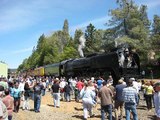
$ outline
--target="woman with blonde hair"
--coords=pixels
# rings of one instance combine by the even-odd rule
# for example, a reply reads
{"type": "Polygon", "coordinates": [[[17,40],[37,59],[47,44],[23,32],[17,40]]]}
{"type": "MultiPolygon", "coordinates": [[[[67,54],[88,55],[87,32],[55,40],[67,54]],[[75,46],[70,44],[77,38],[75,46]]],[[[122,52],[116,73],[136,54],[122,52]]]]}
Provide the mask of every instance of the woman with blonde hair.
{"type": "Polygon", "coordinates": [[[150,81],[146,83],[145,92],[146,96],[145,94],[146,103],[148,111],[151,111],[152,107],[152,102],[154,91],[153,86],[152,86],[150,81]]]}

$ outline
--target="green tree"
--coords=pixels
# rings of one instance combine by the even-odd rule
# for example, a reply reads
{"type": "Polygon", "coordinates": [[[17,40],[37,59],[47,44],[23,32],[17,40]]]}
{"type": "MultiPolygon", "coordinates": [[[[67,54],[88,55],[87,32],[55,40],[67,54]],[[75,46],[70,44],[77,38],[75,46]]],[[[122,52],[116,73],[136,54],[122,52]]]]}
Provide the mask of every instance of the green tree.
{"type": "Polygon", "coordinates": [[[87,29],[85,31],[86,45],[84,49],[84,52],[85,50],[86,54],[93,53],[93,51],[94,47],[93,49],[94,45],[93,47],[94,39],[94,33],[96,30],[94,26],[90,23],[87,27],[87,29]]]}
{"type": "Polygon", "coordinates": [[[93,52],[102,52],[104,50],[102,46],[103,46],[104,30],[101,30],[99,29],[95,31],[93,35],[94,37],[93,41],[94,39],[93,44],[93,52]]]}
{"type": "Polygon", "coordinates": [[[63,27],[63,30],[61,31],[59,31],[59,39],[61,43],[61,52],[63,53],[64,46],[66,46],[67,45],[70,38],[69,31],[69,26],[68,21],[69,20],[65,19],[63,27]]]}
{"type": "Polygon", "coordinates": [[[141,59],[146,60],[147,60],[147,55],[149,48],[150,50],[149,32],[149,27],[150,23],[148,19],[146,9],[147,11],[147,7],[143,5],[140,7],[139,7],[131,0],[118,0],[117,2],[119,6],[117,9],[113,10],[111,10],[111,14],[112,18],[109,25],[113,27],[112,28],[115,32],[115,39],[119,42],[126,42],[132,46],[132,47],[137,49],[141,56],[141,59]]]}
{"type": "Polygon", "coordinates": [[[44,59],[46,52],[46,47],[47,49],[46,43],[46,39],[44,35],[45,34],[41,35],[38,41],[37,47],[37,51],[39,55],[40,55],[39,60],[37,64],[39,64],[36,66],[43,66],[44,64],[44,59]]]}
{"type": "Polygon", "coordinates": [[[81,29],[76,29],[74,36],[74,42],[76,46],[76,48],[78,48],[78,44],[80,44],[79,39],[84,33],[83,32],[81,29]]]}
{"type": "Polygon", "coordinates": [[[38,64],[40,59],[40,55],[37,51],[33,51],[31,55],[28,59],[28,63],[31,69],[32,68],[38,67],[38,64]]]}
{"type": "Polygon", "coordinates": [[[103,41],[102,42],[102,46],[103,50],[107,52],[108,50],[108,52],[114,48],[115,48],[115,37],[116,39],[115,34],[115,30],[113,29],[109,29],[108,27],[108,29],[104,31],[104,34],[102,39],[103,41]]]}
{"type": "Polygon", "coordinates": [[[156,15],[154,15],[154,17],[152,27],[152,33],[151,37],[152,43],[152,51],[153,49],[156,53],[156,57],[159,58],[160,58],[160,52],[159,54],[160,49],[159,45],[160,47],[160,16],[156,15]]]}
{"type": "Polygon", "coordinates": [[[65,19],[63,27],[63,32],[69,35],[69,26],[68,21],[69,20],[65,19]]]}

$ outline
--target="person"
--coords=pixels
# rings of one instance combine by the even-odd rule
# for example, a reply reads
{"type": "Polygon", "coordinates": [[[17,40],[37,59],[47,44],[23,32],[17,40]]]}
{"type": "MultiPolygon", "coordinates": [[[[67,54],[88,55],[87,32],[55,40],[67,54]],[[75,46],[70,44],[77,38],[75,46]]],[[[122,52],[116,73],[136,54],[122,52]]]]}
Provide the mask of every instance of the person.
{"type": "Polygon", "coordinates": [[[50,90],[49,89],[49,85],[50,83],[49,82],[49,78],[47,76],[45,80],[46,80],[46,89],[50,90]]]}
{"type": "Polygon", "coordinates": [[[148,111],[150,112],[152,108],[152,101],[154,92],[153,85],[152,87],[151,82],[147,82],[145,89],[146,93],[145,91],[145,98],[148,111]]]}
{"type": "Polygon", "coordinates": [[[0,87],[0,91],[4,91],[4,88],[1,84],[0,87]]]}
{"type": "Polygon", "coordinates": [[[160,120],[160,82],[158,82],[154,84],[155,93],[154,94],[154,98],[155,110],[156,116],[156,120],[160,120]]]}
{"type": "Polygon", "coordinates": [[[143,79],[144,77],[145,79],[145,73],[144,69],[141,73],[143,79]]]}
{"type": "Polygon", "coordinates": [[[89,80],[88,83],[88,88],[92,90],[95,94],[95,96],[94,101],[96,105],[97,103],[97,91],[98,93],[97,87],[94,82],[91,81],[93,80],[89,80]]]}
{"type": "Polygon", "coordinates": [[[62,100],[61,98],[62,102],[64,99],[64,87],[66,86],[66,82],[65,78],[61,78],[60,81],[59,85],[60,87],[60,93],[62,100]]]}
{"type": "Polygon", "coordinates": [[[151,79],[153,80],[153,72],[154,71],[150,70],[151,79]]]}
{"type": "Polygon", "coordinates": [[[9,93],[9,89],[6,89],[4,92],[6,96],[4,97],[2,101],[3,101],[3,102],[7,108],[8,114],[8,120],[12,120],[12,115],[14,108],[14,101],[13,97],[11,97],[9,93]]]}
{"type": "Polygon", "coordinates": [[[71,88],[72,88],[72,98],[75,98],[75,92],[77,81],[75,79],[71,78],[69,80],[71,88]]]}
{"type": "Polygon", "coordinates": [[[95,79],[96,78],[92,77],[91,78],[92,83],[94,83],[95,79]]]}
{"type": "Polygon", "coordinates": [[[109,75],[107,82],[111,84],[112,86],[113,84],[113,79],[111,75],[109,75]]]}
{"type": "Polygon", "coordinates": [[[79,79],[76,85],[77,91],[76,97],[76,101],[79,102],[80,96],[80,92],[83,88],[84,84],[81,79],[79,79]]]}
{"type": "Polygon", "coordinates": [[[121,79],[117,82],[120,84],[116,85],[115,90],[116,91],[115,98],[115,119],[118,120],[120,119],[118,118],[122,119],[123,117],[123,113],[124,109],[123,111],[124,103],[122,94],[123,90],[126,86],[126,85],[122,83],[125,82],[121,79]],[[119,113],[118,111],[119,111],[120,108],[120,114],[119,113]],[[118,116],[120,115],[120,117],[118,116]]]}
{"type": "Polygon", "coordinates": [[[101,119],[104,120],[105,120],[105,113],[108,112],[109,116],[109,120],[112,120],[112,100],[113,94],[111,90],[111,89],[106,86],[107,84],[107,83],[105,80],[103,83],[103,87],[99,90],[98,95],[99,99],[100,97],[101,105],[101,119]]]}
{"type": "Polygon", "coordinates": [[[0,91],[0,120],[8,120],[8,112],[6,107],[2,100],[3,95],[3,91],[0,91]]]}
{"type": "Polygon", "coordinates": [[[59,108],[60,106],[60,92],[59,79],[55,79],[53,84],[51,88],[52,91],[51,92],[53,96],[54,102],[54,107],[55,107],[59,108]]]}
{"type": "Polygon", "coordinates": [[[88,116],[88,110],[89,112],[90,117],[93,117],[94,115],[92,110],[93,106],[93,105],[95,102],[94,103],[95,94],[92,90],[88,88],[88,84],[87,80],[84,84],[84,86],[80,93],[80,98],[82,98],[83,107],[84,119],[85,120],[87,120],[88,116]]]}
{"type": "Polygon", "coordinates": [[[12,82],[7,83],[9,84],[9,90],[11,97],[13,97],[14,91],[14,83],[12,82]]]}
{"type": "Polygon", "coordinates": [[[130,78],[132,81],[133,86],[136,90],[138,95],[138,100],[137,98],[138,102],[137,100],[137,105],[139,105],[139,101],[140,97],[139,92],[139,84],[136,80],[135,78],[130,78]]]}
{"type": "MultiPolygon", "coordinates": [[[[20,91],[20,98],[21,102],[24,102],[24,87],[26,78],[22,78],[21,80],[20,78],[20,82],[18,88],[20,91]]],[[[20,109],[22,107],[23,108],[23,106],[22,105],[24,104],[21,104],[20,105],[20,109]]]]}
{"type": "Polygon", "coordinates": [[[26,82],[24,88],[25,92],[24,90],[24,99],[23,106],[23,110],[27,109],[28,111],[30,109],[29,104],[30,90],[30,88],[28,82],[26,82]]]}
{"type": "Polygon", "coordinates": [[[45,79],[43,77],[41,85],[42,83],[43,86],[42,92],[42,96],[44,96],[46,91],[47,86],[46,83],[45,79]]]}
{"type": "Polygon", "coordinates": [[[64,92],[65,100],[68,102],[72,101],[71,100],[71,93],[72,89],[70,85],[70,81],[69,84],[68,82],[64,88],[64,92]]]}
{"type": "Polygon", "coordinates": [[[8,85],[7,80],[4,76],[0,81],[0,86],[1,84],[4,88],[5,89],[3,90],[8,89],[8,85]]]}
{"type": "Polygon", "coordinates": [[[98,80],[97,81],[97,85],[99,91],[102,86],[103,80],[100,76],[98,80]]]}
{"type": "Polygon", "coordinates": [[[134,120],[138,120],[138,116],[136,107],[138,100],[138,95],[136,90],[133,86],[133,81],[134,80],[130,79],[127,81],[127,87],[123,89],[122,93],[123,101],[124,99],[125,108],[126,120],[130,120],[130,112],[132,113],[133,117],[134,120]]]}
{"type": "Polygon", "coordinates": [[[13,88],[13,92],[14,104],[14,112],[18,113],[20,105],[21,91],[18,89],[19,85],[17,82],[15,85],[15,88],[13,88]]]}
{"type": "Polygon", "coordinates": [[[39,80],[37,80],[36,83],[33,88],[34,92],[34,110],[36,113],[40,112],[41,98],[41,92],[43,88],[43,85],[41,85],[39,80]]]}

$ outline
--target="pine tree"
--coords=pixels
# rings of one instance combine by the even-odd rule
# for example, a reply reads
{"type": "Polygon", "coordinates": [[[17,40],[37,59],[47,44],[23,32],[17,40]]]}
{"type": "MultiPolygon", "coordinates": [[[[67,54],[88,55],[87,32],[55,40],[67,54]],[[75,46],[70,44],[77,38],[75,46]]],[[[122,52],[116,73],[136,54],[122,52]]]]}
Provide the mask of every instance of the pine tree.
{"type": "Polygon", "coordinates": [[[152,27],[153,28],[152,31],[152,38],[151,36],[152,41],[152,45],[153,47],[151,48],[158,52],[159,50],[160,52],[160,46],[159,48],[160,44],[160,16],[156,15],[154,15],[154,17],[152,27]]]}
{"type": "Polygon", "coordinates": [[[69,34],[69,26],[68,21],[69,20],[65,19],[63,27],[63,32],[67,34],[69,34]]]}
{"type": "Polygon", "coordinates": [[[143,5],[140,7],[133,2],[133,0],[117,0],[117,5],[118,3],[119,7],[113,10],[111,10],[111,14],[112,18],[109,22],[111,24],[109,24],[115,32],[115,39],[121,43],[128,43],[132,48],[136,48],[136,49],[140,54],[143,60],[147,60],[147,55],[149,48],[150,50],[149,32],[150,21],[148,20],[147,11],[147,7],[143,5]]]}

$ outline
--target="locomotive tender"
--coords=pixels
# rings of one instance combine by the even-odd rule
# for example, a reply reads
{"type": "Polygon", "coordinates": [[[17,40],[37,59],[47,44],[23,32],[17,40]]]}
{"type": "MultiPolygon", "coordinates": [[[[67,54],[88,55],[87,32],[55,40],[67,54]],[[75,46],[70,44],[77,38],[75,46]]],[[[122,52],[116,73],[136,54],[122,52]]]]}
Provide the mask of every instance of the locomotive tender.
{"type": "Polygon", "coordinates": [[[134,52],[129,51],[126,55],[125,51],[113,51],[115,52],[108,53],[104,53],[91,55],[86,57],[74,59],[71,59],[59,62],[59,63],[52,64],[37,68],[32,71],[32,75],[35,76],[51,76],[60,77],[62,76],[67,78],[72,77],[82,77],[89,78],[93,77],[98,78],[99,76],[103,76],[104,77],[109,75],[113,75],[112,76],[114,80],[114,84],[116,84],[118,80],[122,77],[126,78],[133,77],[137,78],[140,74],[140,62],[138,54],[134,52]],[[125,59],[122,61],[120,61],[122,56],[123,55],[125,59]],[[119,64],[123,62],[125,64],[121,65],[123,64],[119,64]]]}

